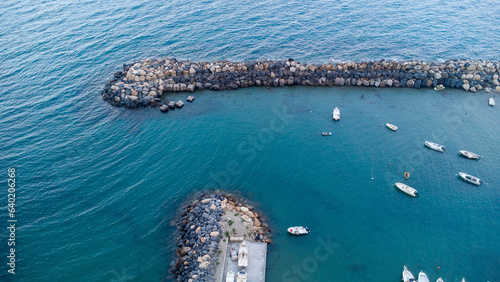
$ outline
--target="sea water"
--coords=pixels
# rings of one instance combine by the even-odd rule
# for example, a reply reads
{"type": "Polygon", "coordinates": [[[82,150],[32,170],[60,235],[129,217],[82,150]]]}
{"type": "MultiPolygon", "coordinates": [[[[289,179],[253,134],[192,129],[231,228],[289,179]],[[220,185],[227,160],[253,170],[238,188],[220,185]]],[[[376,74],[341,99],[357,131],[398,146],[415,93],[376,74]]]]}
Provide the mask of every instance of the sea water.
{"type": "MultiPolygon", "coordinates": [[[[173,279],[168,270],[175,257],[174,221],[180,205],[194,193],[217,187],[236,193],[253,202],[273,231],[267,259],[267,281],[399,281],[404,264],[415,274],[424,269],[433,281],[441,275],[445,281],[496,281],[500,275],[499,197],[500,175],[500,110],[486,104],[490,96],[500,99],[497,94],[405,89],[284,87],[280,88],[251,88],[219,92],[206,91],[194,92],[195,102],[163,115],[158,109],[122,110],[102,101],[99,92],[121,65],[145,58],[166,56],[195,61],[273,59],[293,58],[301,62],[355,61],[384,59],[437,61],[459,58],[497,60],[500,49],[499,8],[497,1],[297,1],[285,2],[219,1],[38,1],[22,2],[8,1],[1,7],[0,52],[2,59],[0,78],[1,183],[3,230],[0,234],[0,253],[4,260],[0,277],[1,281],[153,281],[173,279]],[[7,168],[16,168],[16,275],[7,272],[7,168]],[[306,224],[313,230],[307,237],[288,237],[286,227],[306,224]],[[394,182],[404,182],[420,191],[420,198],[411,198],[394,188],[394,182]],[[466,183],[456,176],[461,171],[480,177],[485,183],[479,187],[466,183]],[[457,154],[462,148],[485,156],[479,161],[464,159],[457,154]],[[446,145],[446,153],[438,153],[422,146],[426,140],[446,145]],[[341,120],[335,123],[331,118],[334,106],[341,109],[341,120]],[[388,122],[398,125],[398,132],[392,132],[383,125],[388,122]],[[237,164],[237,173],[228,174],[227,164],[237,164]],[[402,176],[406,170],[412,174],[406,182],[402,176]],[[320,136],[323,131],[332,131],[332,137],[320,136]]],[[[166,94],[165,99],[185,99],[186,94],[166,94]]]]}

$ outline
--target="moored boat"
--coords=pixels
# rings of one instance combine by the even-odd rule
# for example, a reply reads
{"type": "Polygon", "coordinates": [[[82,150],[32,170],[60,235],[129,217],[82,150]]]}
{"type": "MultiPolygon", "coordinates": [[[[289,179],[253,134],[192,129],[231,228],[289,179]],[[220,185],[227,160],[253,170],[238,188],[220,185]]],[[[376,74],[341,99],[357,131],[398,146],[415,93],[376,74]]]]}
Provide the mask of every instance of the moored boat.
{"type": "Polygon", "coordinates": [[[321,135],[324,136],[330,136],[333,134],[330,132],[322,132],[321,135]]]}
{"type": "Polygon", "coordinates": [[[339,111],[338,107],[336,107],[333,112],[333,120],[338,121],[340,118],[340,109],[339,111]]]}
{"type": "Polygon", "coordinates": [[[416,281],[413,275],[408,269],[405,264],[402,274],[402,278],[403,282],[412,282],[416,281]]]}
{"type": "Polygon", "coordinates": [[[464,180],[475,185],[479,185],[478,186],[483,182],[478,178],[476,177],[463,172],[459,172],[459,176],[464,180]]]}
{"type": "Polygon", "coordinates": [[[470,159],[479,159],[481,156],[477,154],[467,151],[463,150],[460,150],[459,153],[464,156],[470,159]]]}
{"type": "Polygon", "coordinates": [[[405,172],[404,177],[405,179],[409,179],[410,175],[410,173],[409,172],[405,172]]]}
{"type": "Polygon", "coordinates": [[[445,89],[445,88],[441,83],[439,86],[438,84],[435,88],[434,86],[434,90],[439,91],[445,89]]]}
{"type": "Polygon", "coordinates": [[[445,147],[444,146],[433,142],[425,141],[424,145],[429,148],[439,152],[443,152],[445,151],[445,147]]]}
{"type": "Polygon", "coordinates": [[[236,249],[233,247],[232,246],[230,254],[232,262],[233,261],[237,261],[238,259],[238,255],[236,249]]]}
{"type": "Polygon", "coordinates": [[[495,106],[495,102],[493,98],[491,96],[489,99],[489,105],[491,106],[495,106]]]}
{"type": "Polygon", "coordinates": [[[237,275],[237,282],[246,282],[247,280],[247,275],[245,271],[239,271],[237,275]]]}
{"type": "Polygon", "coordinates": [[[294,227],[289,227],[287,230],[290,234],[295,235],[307,235],[310,231],[308,227],[306,226],[296,226],[294,227]]]}
{"type": "Polygon", "coordinates": [[[398,189],[407,194],[413,197],[415,197],[419,196],[418,191],[415,189],[405,184],[401,183],[397,182],[399,183],[395,183],[395,185],[398,189]]]}
{"type": "Polygon", "coordinates": [[[418,282],[430,282],[429,278],[428,277],[424,271],[420,271],[418,278],[418,282]]]}
{"type": "Polygon", "coordinates": [[[248,266],[248,248],[246,242],[242,242],[240,245],[238,253],[238,265],[240,268],[244,268],[248,266]]]}
{"type": "Polygon", "coordinates": [[[234,272],[232,271],[228,271],[230,272],[227,272],[226,278],[226,282],[234,282],[234,272]]]}
{"type": "Polygon", "coordinates": [[[392,130],[395,131],[397,131],[398,127],[392,124],[388,123],[386,123],[386,127],[387,127],[392,130]]]}

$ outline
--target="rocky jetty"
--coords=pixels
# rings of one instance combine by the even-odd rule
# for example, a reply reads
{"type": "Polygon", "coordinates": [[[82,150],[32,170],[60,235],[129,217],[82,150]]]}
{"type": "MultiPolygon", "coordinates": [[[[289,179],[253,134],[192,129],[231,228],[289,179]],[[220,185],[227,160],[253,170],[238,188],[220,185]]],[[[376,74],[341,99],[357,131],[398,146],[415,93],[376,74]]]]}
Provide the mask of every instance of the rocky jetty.
{"type": "Polygon", "coordinates": [[[178,233],[177,256],[178,258],[172,271],[177,281],[215,281],[216,268],[220,263],[219,256],[222,252],[220,245],[224,241],[229,240],[230,233],[227,226],[231,226],[233,224],[227,224],[227,214],[240,211],[241,215],[240,224],[246,224],[244,229],[248,236],[249,240],[270,242],[268,235],[269,231],[267,224],[263,223],[259,220],[260,216],[257,212],[253,211],[253,207],[249,205],[244,205],[242,201],[229,194],[218,191],[209,194],[205,193],[197,196],[195,200],[182,209],[180,218],[177,222],[178,233]]]}
{"type": "Polygon", "coordinates": [[[148,59],[136,63],[123,65],[123,70],[115,73],[113,79],[107,81],[101,94],[104,100],[118,107],[132,108],[162,105],[161,95],[167,92],[189,92],[206,89],[215,90],[232,90],[254,86],[279,87],[295,85],[320,86],[344,86],[423,88],[432,88],[440,84],[448,88],[454,88],[472,92],[479,91],[486,87],[500,91],[499,75],[500,65],[499,61],[465,60],[451,60],[443,62],[401,61],[341,62],[330,62],[326,64],[308,64],[297,62],[293,59],[238,62],[223,61],[213,62],[202,62],[180,61],[168,58],[148,59]]]}

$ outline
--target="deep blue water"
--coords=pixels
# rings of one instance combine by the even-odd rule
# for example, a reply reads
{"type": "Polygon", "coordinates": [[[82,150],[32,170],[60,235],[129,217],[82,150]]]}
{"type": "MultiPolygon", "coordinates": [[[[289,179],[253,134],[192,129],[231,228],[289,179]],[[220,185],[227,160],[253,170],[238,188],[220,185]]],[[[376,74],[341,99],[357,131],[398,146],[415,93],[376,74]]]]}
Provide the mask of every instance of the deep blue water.
{"type": "MultiPolygon", "coordinates": [[[[223,60],[282,59],[290,57],[302,62],[353,61],[385,59],[414,59],[434,61],[456,58],[497,60],[500,49],[500,7],[497,1],[289,1],[235,1],[56,1],[4,2],[0,10],[0,89],[1,199],[2,223],[7,220],[7,167],[17,168],[17,275],[7,274],[7,223],[0,234],[0,253],[3,259],[0,281],[154,281],[171,279],[167,269],[174,258],[173,223],[179,205],[193,192],[222,185],[228,191],[239,191],[263,211],[272,229],[274,244],[269,247],[267,281],[398,281],[404,263],[415,273],[424,269],[434,282],[440,275],[447,281],[500,281],[500,149],[500,109],[487,107],[488,94],[446,91],[357,88],[251,88],[230,92],[195,92],[196,101],[180,110],[162,114],[156,109],[124,110],[107,105],[99,95],[105,81],[126,62],[164,56],[203,61],[223,60]],[[412,172],[408,184],[418,189],[422,197],[415,199],[398,192],[391,184],[401,180],[405,170],[412,172]],[[313,231],[308,237],[292,238],[285,235],[286,226],[308,224],[313,231]],[[481,177],[485,184],[477,188],[456,178],[460,170],[481,177]],[[444,155],[422,147],[425,139],[446,145],[444,155]],[[461,148],[486,156],[478,161],[465,160],[457,155],[461,148]],[[330,113],[335,106],[341,107],[342,121],[333,124],[330,113]],[[236,162],[242,172],[227,177],[227,164],[236,162]],[[393,133],[382,125],[390,121],[401,128],[393,133]],[[319,136],[320,131],[333,131],[332,137],[319,136]]],[[[176,99],[185,99],[186,94],[167,94],[176,99]]]]}

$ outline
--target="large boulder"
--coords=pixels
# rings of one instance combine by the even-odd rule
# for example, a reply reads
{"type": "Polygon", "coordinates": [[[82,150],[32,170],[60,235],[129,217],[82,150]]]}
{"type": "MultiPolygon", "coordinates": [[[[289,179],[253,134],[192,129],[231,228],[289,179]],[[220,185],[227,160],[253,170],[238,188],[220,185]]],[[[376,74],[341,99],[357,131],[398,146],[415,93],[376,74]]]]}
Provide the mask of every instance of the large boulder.
{"type": "Polygon", "coordinates": [[[261,222],[256,218],[254,218],[254,224],[256,227],[260,227],[261,226],[261,222]]]}
{"type": "Polygon", "coordinates": [[[208,267],[210,264],[211,263],[206,261],[201,263],[200,262],[199,268],[203,269],[208,267]]]}

